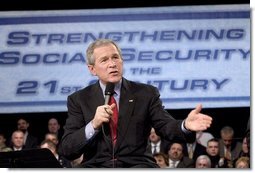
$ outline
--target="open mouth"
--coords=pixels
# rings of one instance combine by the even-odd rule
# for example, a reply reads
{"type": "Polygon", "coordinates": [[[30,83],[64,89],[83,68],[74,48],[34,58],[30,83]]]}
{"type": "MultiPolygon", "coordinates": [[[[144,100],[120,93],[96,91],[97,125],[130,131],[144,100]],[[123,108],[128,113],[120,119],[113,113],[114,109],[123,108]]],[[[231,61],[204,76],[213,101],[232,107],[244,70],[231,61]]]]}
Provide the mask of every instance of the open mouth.
{"type": "Polygon", "coordinates": [[[113,71],[111,72],[110,73],[110,74],[115,75],[119,74],[118,73],[118,71],[113,71]]]}

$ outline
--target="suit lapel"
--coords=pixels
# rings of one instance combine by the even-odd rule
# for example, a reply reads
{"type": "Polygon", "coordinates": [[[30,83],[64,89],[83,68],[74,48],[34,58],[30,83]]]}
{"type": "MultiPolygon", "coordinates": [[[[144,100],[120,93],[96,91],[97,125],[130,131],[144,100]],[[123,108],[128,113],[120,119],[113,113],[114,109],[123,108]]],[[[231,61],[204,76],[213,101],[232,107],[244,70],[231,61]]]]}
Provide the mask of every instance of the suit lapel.
{"type": "Polygon", "coordinates": [[[101,88],[100,87],[99,82],[95,83],[97,84],[94,84],[89,92],[89,93],[88,97],[86,94],[88,93],[84,93],[84,96],[82,98],[85,102],[86,106],[87,104],[87,110],[88,108],[89,116],[87,113],[85,118],[87,123],[93,119],[96,112],[97,107],[104,104],[104,96],[101,88]]]}
{"type": "Polygon", "coordinates": [[[131,116],[134,109],[135,103],[135,98],[132,92],[132,90],[128,81],[123,78],[120,96],[119,105],[119,114],[118,125],[117,130],[118,128],[117,136],[118,134],[117,140],[115,153],[116,151],[117,153],[118,147],[124,139],[126,133],[129,125],[131,116]]]}

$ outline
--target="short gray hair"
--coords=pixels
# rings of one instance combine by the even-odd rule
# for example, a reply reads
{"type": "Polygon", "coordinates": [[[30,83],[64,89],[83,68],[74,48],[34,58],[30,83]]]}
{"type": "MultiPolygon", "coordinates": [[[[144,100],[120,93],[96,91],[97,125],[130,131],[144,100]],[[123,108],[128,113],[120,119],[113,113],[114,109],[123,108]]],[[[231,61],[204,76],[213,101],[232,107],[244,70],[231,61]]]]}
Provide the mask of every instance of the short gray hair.
{"type": "Polygon", "coordinates": [[[229,135],[234,136],[234,132],[233,128],[229,126],[226,126],[222,128],[221,131],[221,135],[229,135]]]}
{"type": "Polygon", "coordinates": [[[196,161],[196,165],[200,160],[206,160],[208,164],[208,168],[211,168],[211,162],[210,158],[206,155],[199,155],[201,156],[197,157],[196,161]]]}
{"type": "Polygon", "coordinates": [[[107,45],[111,44],[115,46],[116,47],[121,58],[122,59],[121,49],[118,46],[113,40],[107,39],[98,39],[96,40],[89,45],[86,52],[86,60],[88,65],[94,65],[95,61],[94,56],[93,58],[93,54],[95,49],[96,48],[107,45]]]}

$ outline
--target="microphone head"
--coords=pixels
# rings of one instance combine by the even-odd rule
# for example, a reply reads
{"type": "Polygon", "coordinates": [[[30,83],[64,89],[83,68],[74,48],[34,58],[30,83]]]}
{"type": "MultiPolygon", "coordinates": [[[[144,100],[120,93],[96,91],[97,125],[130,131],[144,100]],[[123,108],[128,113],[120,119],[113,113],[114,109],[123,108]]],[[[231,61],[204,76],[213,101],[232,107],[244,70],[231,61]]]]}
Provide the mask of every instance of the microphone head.
{"type": "Polygon", "coordinates": [[[114,90],[115,84],[110,82],[108,82],[106,86],[105,93],[105,95],[113,95],[114,94],[114,90]]]}

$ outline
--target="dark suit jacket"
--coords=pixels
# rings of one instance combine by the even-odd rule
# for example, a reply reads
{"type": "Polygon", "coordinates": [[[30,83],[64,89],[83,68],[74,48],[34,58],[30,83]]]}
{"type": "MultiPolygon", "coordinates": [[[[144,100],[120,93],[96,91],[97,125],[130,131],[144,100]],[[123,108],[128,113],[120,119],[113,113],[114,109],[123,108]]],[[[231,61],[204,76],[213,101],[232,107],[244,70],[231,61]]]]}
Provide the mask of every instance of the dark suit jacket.
{"type": "MultiPolygon", "coordinates": [[[[233,140],[231,146],[231,156],[232,160],[236,160],[239,156],[241,151],[242,151],[242,143],[237,141],[233,140]]],[[[222,139],[220,139],[219,144],[219,149],[220,157],[223,158],[224,156],[224,143],[222,139]]]]}
{"type": "MultiPolygon", "coordinates": [[[[169,146],[170,146],[170,142],[168,142],[165,140],[161,139],[160,148],[160,152],[167,154],[168,154],[169,146]]],[[[147,149],[150,153],[154,154],[152,152],[152,146],[150,141],[148,141],[147,149]]]]}
{"type": "Polygon", "coordinates": [[[123,78],[120,96],[119,105],[118,135],[116,144],[114,150],[110,140],[108,123],[104,125],[105,135],[103,134],[102,129],[90,140],[86,142],[85,135],[85,127],[94,117],[97,107],[104,104],[104,95],[98,82],[72,94],[68,98],[68,117],[64,129],[64,133],[61,144],[62,151],[65,157],[69,159],[74,159],[79,157],[84,152],[85,167],[100,167],[100,164],[108,161],[113,158],[124,164],[124,167],[132,167],[140,164],[152,167],[157,167],[151,153],[147,152],[146,148],[151,128],[153,126],[160,136],[168,140],[185,140],[185,135],[181,129],[182,120],[176,120],[169,115],[163,108],[159,96],[159,92],[155,87],[139,83],[134,83],[123,78]]]}
{"type": "Polygon", "coordinates": [[[37,138],[28,133],[28,134],[25,144],[25,148],[28,149],[33,148],[37,148],[38,146],[38,142],[37,138]]]}
{"type": "MultiPolygon", "coordinates": [[[[191,158],[195,161],[193,162],[196,162],[197,157],[201,155],[205,155],[207,154],[206,152],[206,148],[202,145],[198,143],[197,142],[194,150],[193,153],[193,158],[191,158]]],[[[188,154],[188,149],[186,144],[183,150],[184,156],[188,156],[186,157],[190,156],[188,154]]]]}
{"type": "Polygon", "coordinates": [[[179,163],[178,162],[177,168],[194,168],[195,166],[195,161],[194,163],[193,159],[191,159],[185,156],[183,156],[179,163]]]}

